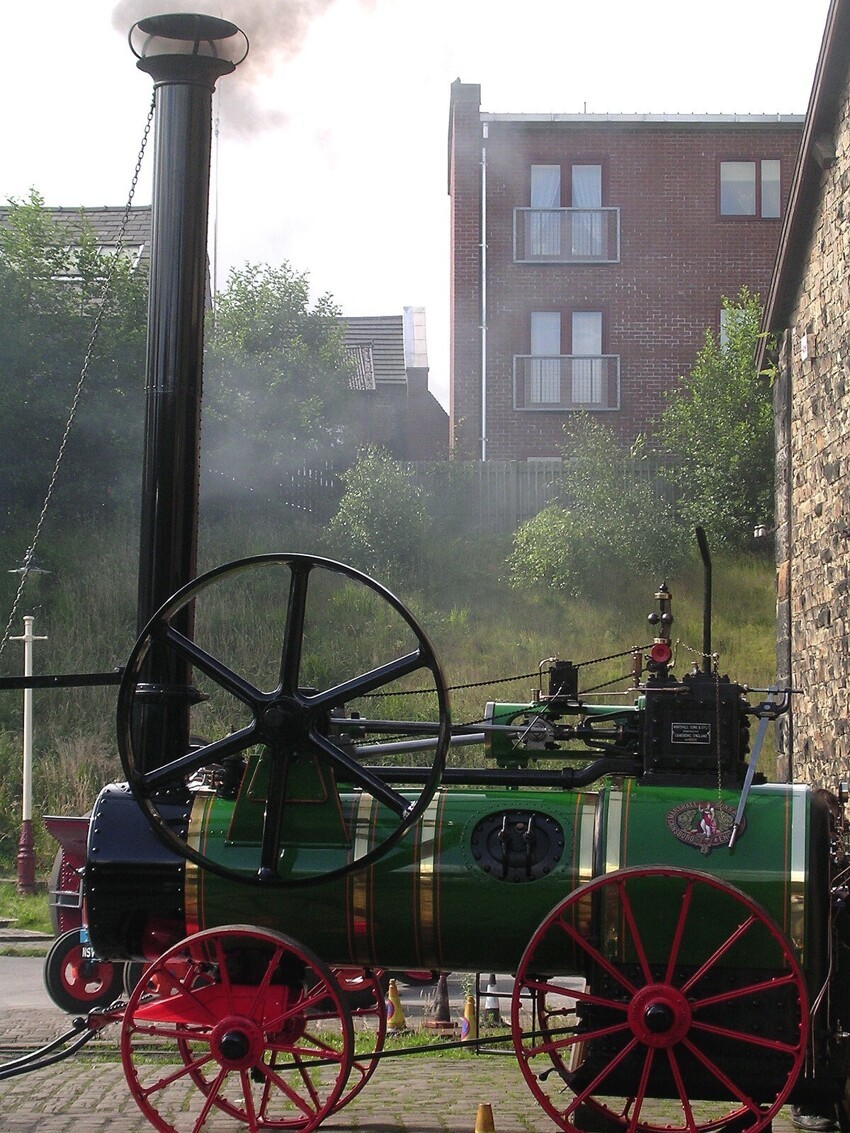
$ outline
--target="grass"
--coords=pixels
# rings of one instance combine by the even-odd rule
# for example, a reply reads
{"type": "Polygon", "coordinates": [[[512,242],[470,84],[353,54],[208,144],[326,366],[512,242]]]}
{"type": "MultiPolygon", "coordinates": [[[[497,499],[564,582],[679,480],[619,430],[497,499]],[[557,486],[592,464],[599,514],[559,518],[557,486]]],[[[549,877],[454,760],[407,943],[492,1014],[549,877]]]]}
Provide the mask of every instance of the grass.
{"type": "MultiPolygon", "coordinates": [[[[48,933],[52,933],[46,892],[40,892],[34,895],[22,895],[17,892],[16,881],[0,881],[0,919],[14,921],[14,928],[48,933]]],[[[21,953],[16,950],[16,955],[21,953]]]]}

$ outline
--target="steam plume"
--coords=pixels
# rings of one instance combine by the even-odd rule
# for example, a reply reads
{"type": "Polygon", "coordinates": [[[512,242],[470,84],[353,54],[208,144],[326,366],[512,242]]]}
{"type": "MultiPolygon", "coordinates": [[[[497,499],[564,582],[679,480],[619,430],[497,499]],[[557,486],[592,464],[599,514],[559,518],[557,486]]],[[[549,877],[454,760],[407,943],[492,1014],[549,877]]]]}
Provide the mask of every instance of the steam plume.
{"type": "MultiPolygon", "coordinates": [[[[257,80],[271,73],[279,63],[297,54],[312,22],[332,6],[335,0],[227,0],[223,3],[219,0],[119,0],[111,16],[115,29],[126,35],[135,22],[149,16],[177,12],[197,12],[230,20],[245,32],[251,44],[248,59],[226,81],[227,125],[243,132],[254,132],[284,122],[287,116],[277,109],[262,105],[255,87],[257,80]]],[[[364,0],[370,7],[372,0],[364,0]]]]}

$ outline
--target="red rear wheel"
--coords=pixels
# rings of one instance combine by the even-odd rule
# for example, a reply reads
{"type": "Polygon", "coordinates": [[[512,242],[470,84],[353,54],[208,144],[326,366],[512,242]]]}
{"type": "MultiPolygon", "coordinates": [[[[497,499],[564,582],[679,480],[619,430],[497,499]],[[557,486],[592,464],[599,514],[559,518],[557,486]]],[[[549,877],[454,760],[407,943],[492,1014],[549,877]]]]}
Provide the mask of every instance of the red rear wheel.
{"type": "Polygon", "coordinates": [[[123,994],[123,965],[104,960],[86,958],[80,939],[80,928],[72,929],[58,937],[51,947],[46,958],[44,973],[45,986],[52,1000],[63,1010],[70,1013],[79,1013],[109,1006],[123,994]]]}
{"type": "Polygon", "coordinates": [[[734,1124],[737,1130],[756,1133],[768,1125],[788,1096],[802,1067],[808,1012],[805,983],[790,944],[774,921],[744,893],[702,873],[660,867],[623,870],[594,880],[564,899],[539,926],[520,963],[512,1006],[514,1042],[522,1072],[541,1106],[562,1129],[616,1129],[648,1133],[706,1133],[734,1124]],[[531,1024],[526,1020],[529,1002],[533,1008],[531,1024]]]}

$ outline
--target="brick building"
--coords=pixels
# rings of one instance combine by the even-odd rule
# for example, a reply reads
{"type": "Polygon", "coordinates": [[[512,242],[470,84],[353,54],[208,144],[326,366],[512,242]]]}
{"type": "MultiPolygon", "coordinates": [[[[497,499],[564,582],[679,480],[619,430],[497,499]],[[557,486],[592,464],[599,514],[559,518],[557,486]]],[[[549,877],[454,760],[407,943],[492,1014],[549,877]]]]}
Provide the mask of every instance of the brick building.
{"type": "MultiPolygon", "coordinates": [[[[828,16],[762,327],[776,335],[777,509],[776,515],[778,679],[801,691],[793,699],[793,721],[783,717],[777,737],[780,776],[834,787],[837,779],[850,777],[850,721],[847,704],[850,675],[850,433],[850,212],[847,203],[850,186],[850,0],[832,0],[828,16]]],[[[766,350],[763,345],[759,364],[764,365],[766,350]]]]}
{"type": "Polygon", "coordinates": [[[803,121],[802,116],[494,114],[480,110],[480,86],[457,81],[452,85],[449,130],[449,191],[451,203],[451,349],[450,432],[457,455],[479,459],[524,459],[559,457],[565,418],[576,410],[597,413],[627,442],[646,429],[662,408],[663,395],[692,364],[707,328],[718,329],[722,296],[735,296],[743,284],[763,295],[770,277],[803,121]]]}

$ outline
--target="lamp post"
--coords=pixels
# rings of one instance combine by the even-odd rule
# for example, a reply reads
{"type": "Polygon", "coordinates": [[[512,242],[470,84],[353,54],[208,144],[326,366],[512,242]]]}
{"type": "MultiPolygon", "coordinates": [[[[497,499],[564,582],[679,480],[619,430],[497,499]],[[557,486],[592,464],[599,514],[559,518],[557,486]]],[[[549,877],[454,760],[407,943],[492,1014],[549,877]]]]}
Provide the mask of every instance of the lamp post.
{"type": "MultiPolygon", "coordinates": [[[[32,689],[26,688],[23,693],[23,749],[22,772],[22,818],[17,857],[17,889],[20,894],[31,894],[36,891],[34,846],[32,828],[32,738],[33,734],[32,689]]],[[[31,677],[33,672],[33,643],[37,640],[47,640],[46,636],[37,636],[33,634],[34,615],[24,615],[24,634],[10,639],[23,641],[24,647],[24,677],[31,677]]]]}

